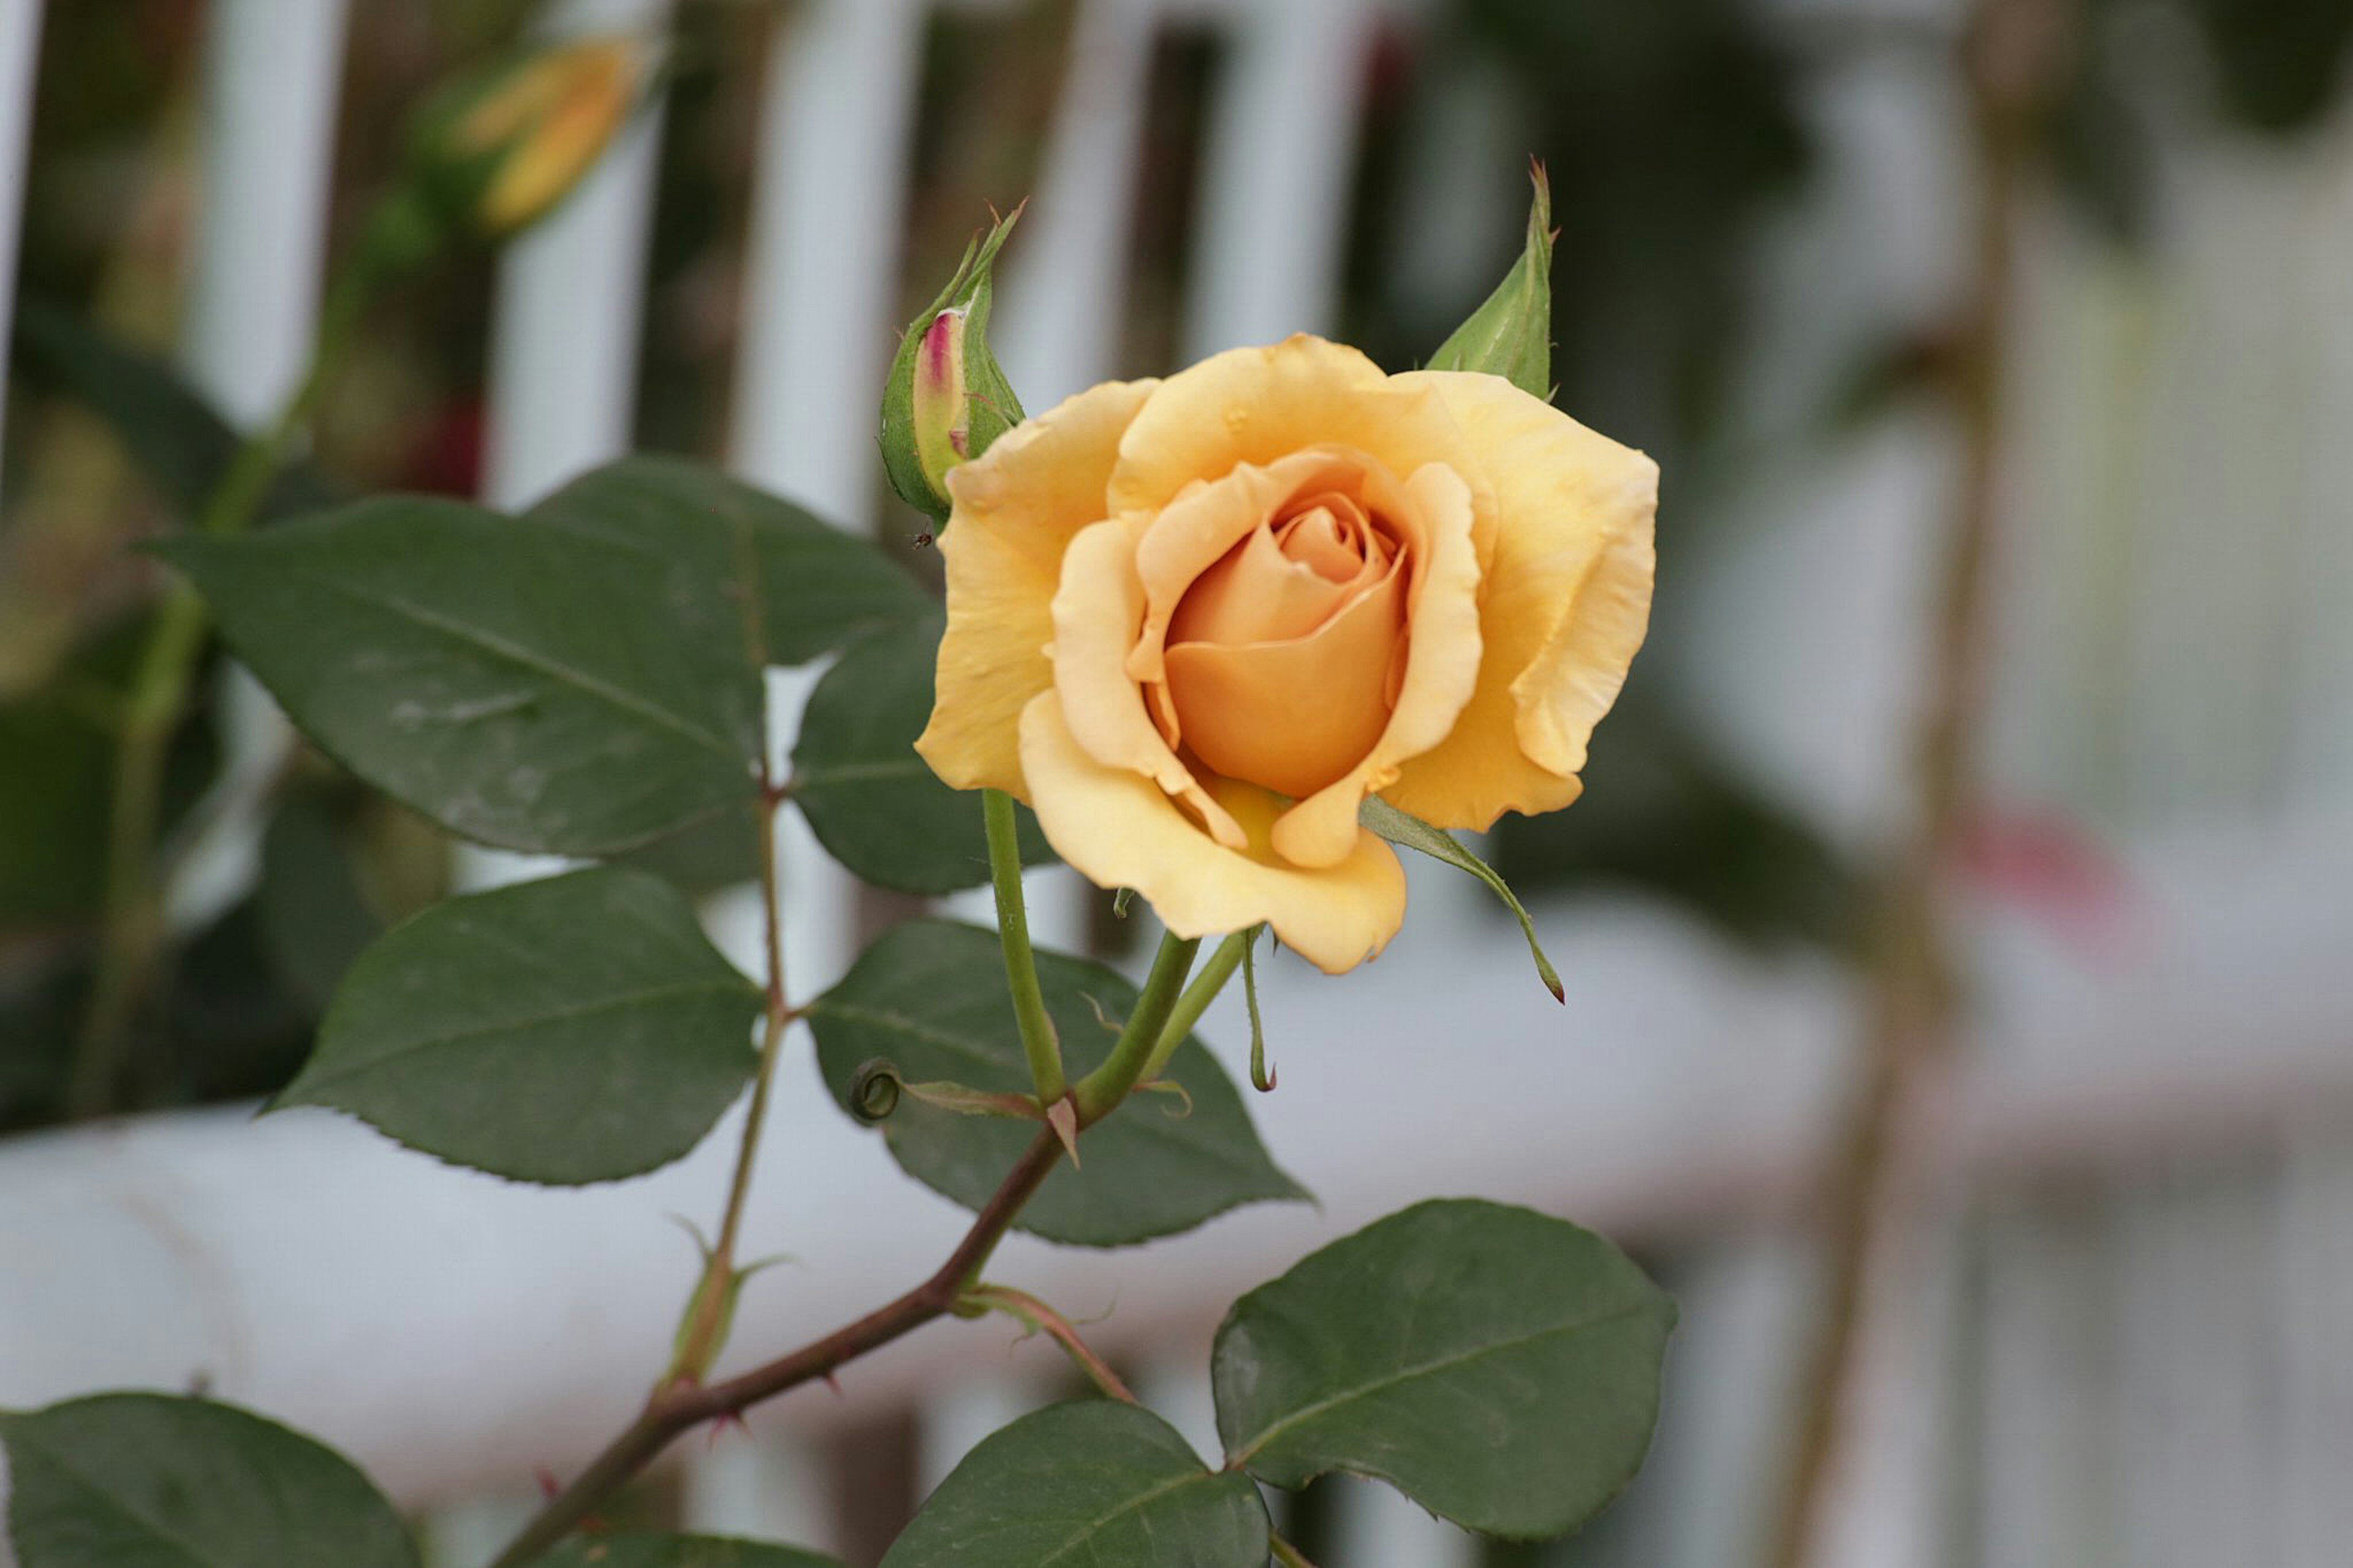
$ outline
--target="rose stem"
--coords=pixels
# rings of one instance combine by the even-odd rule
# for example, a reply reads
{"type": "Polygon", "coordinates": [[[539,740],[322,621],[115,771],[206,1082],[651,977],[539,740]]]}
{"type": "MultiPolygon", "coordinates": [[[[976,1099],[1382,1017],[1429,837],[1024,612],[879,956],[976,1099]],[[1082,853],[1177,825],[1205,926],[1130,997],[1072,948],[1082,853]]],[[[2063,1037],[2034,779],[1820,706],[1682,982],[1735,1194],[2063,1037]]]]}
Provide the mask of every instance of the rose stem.
{"type": "Polygon", "coordinates": [[[1026,913],[1013,797],[1001,790],[983,790],[983,808],[1002,952],[1015,1013],[1033,1084],[1041,1105],[1050,1106],[1065,1096],[1067,1087],[1056,1035],[1037,975],[1026,913]]]}

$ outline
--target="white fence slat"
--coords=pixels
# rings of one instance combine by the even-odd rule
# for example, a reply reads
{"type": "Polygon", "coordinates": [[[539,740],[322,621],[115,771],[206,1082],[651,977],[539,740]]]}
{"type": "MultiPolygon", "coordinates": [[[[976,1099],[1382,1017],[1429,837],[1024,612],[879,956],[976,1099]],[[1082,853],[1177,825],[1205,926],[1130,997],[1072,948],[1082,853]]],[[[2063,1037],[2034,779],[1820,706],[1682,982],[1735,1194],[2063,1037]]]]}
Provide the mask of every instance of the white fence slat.
{"type": "Polygon", "coordinates": [[[1336,322],[1340,255],[1359,132],[1367,55],[1377,16],[1368,0],[1293,0],[1286,5],[1245,8],[1214,104],[1208,138],[1186,338],[1188,360],[1242,344],[1274,342],[1299,331],[1329,332],[1336,322]]]}
{"type": "MultiPolygon", "coordinates": [[[[41,0],[15,0],[0,8],[0,344],[12,337],[16,276],[26,184],[26,161],[32,115],[39,34],[44,7],[41,0]]],[[[0,415],[5,415],[5,403],[0,401],[0,415]]]]}
{"type": "Polygon", "coordinates": [[[835,1518],[824,1485],[825,1469],[820,1444],[754,1414],[752,1432],[731,1427],[691,1436],[685,1445],[680,1526],[691,1531],[789,1543],[813,1551],[839,1552],[835,1518]]]}
{"type": "MultiPolygon", "coordinates": [[[[326,265],[332,161],[347,19],[346,0],[218,0],[211,11],[203,74],[202,196],[180,359],[192,380],[234,426],[249,429],[271,421],[308,368],[326,265]]],[[[254,807],[294,737],[276,705],[240,666],[227,665],[218,677],[226,767],[199,818],[209,826],[185,858],[167,894],[168,918],[178,930],[201,926],[242,895],[257,876],[262,822],[254,807]]]]}
{"type": "MultiPolygon", "coordinates": [[[[490,350],[481,493],[487,504],[506,509],[527,505],[586,469],[630,449],[662,105],[647,108],[559,210],[503,250],[500,259],[490,350]]],[[[546,8],[543,31],[554,37],[618,30],[654,36],[668,19],[670,0],[559,0],[546,8]]],[[[574,863],[561,857],[526,856],[460,844],[455,851],[455,885],[468,891],[554,874],[574,863]]]]}
{"type": "Polygon", "coordinates": [[[347,11],[345,0],[215,0],[204,87],[206,129],[198,247],[182,360],[192,377],[236,426],[253,426],[272,416],[301,374],[311,353],[322,280],[332,154],[347,11]]]}
{"type": "Polygon", "coordinates": [[[1038,412],[1111,375],[1125,300],[1149,68],[1158,25],[1156,0],[1086,0],[1075,21],[1055,120],[1033,195],[1003,268],[1004,279],[991,327],[992,346],[1028,409],[1038,412]]]}
{"type": "MultiPolygon", "coordinates": [[[[922,11],[914,0],[810,0],[778,30],[770,56],[756,174],[732,445],[733,464],[749,479],[806,504],[839,526],[861,534],[871,526],[876,463],[873,432],[881,386],[892,349],[893,306],[906,163],[914,114],[922,11]]],[[[797,997],[838,978],[854,954],[856,882],[821,852],[797,814],[782,818],[787,975],[797,997]]],[[[780,671],[770,681],[771,731],[788,753],[814,673],[780,671]]]]}
{"type": "MultiPolygon", "coordinates": [[[[508,248],[501,259],[490,368],[483,492],[491,505],[523,506],[587,468],[629,450],[662,108],[654,104],[628,127],[583,185],[555,214],[508,248]]],[[[575,0],[551,8],[549,30],[562,37],[615,31],[655,37],[669,18],[670,0],[575,0]]]]}

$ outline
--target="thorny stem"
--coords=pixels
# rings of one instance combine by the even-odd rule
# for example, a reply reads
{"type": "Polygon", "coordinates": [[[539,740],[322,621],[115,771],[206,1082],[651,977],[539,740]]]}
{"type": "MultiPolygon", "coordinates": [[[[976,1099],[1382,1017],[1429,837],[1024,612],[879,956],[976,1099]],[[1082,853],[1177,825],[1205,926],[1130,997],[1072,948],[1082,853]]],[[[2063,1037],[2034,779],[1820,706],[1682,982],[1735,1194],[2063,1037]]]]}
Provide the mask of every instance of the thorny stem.
{"type": "Polygon", "coordinates": [[[1988,626],[1987,566],[1994,532],[2000,434],[1999,399],[2010,308],[2016,204],[2036,108],[2045,97],[2071,16],[2039,0],[1982,0],[1967,40],[1967,82],[1979,176],[1972,289],[1956,342],[1954,376],[1963,442],[1962,465],[1937,586],[1937,612],[1915,765],[1915,812],[1909,837],[1884,882],[1862,1062],[1821,1192],[1826,1305],[1805,1365],[1796,1443],[1769,1561],[1777,1568],[1802,1568],[1820,1533],[1856,1380],[1860,1331],[1898,1176],[1899,1123],[1919,1096],[1923,1077],[1947,1053],[1951,1026],[1945,939],[1940,927],[1940,875],[1965,825],[1988,626]]]}
{"type": "Polygon", "coordinates": [[[1002,951],[1016,1018],[1039,1104],[1050,1105],[1063,1098],[1067,1086],[1054,1026],[1045,1005],[1037,974],[1027,919],[1013,797],[1002,790],[983,790],[983,808],[1002,951]]]}
{"type": "MultiPolygon", "coordinates": [[[[164,907],[155,853],[163,771],[205,641],[207,620],[202,598],[183,581],[168,589],[150,630],[121,711],[112,775],[98,959],[68,1091],[67,1113],[76,1120],[102,1115],[113,1108],[132,1021],[147,991],[164,935],[164,907]]],[[[337,276],[322,310],[315,345],[306,371],[272,421],[244,440],[195,521],[194,531],[209,536],[234,536],[248,528],[315,404],[330,369],[341,357],[378,278],[369,265],[351,265],[337,276]]]]}
{"type": "MultiPolygon", "coordinates": [[[[925,1280],[891,1302],[800,1349],[732,1379],[708,1384],[676,1379],[656,1389],[638,1416],[526,1526],[490,1568],[518,1568],[545,1552],[616,1491],[650,1464],[675,1436],[704,1422],[734,1414],[800,1384],[828,1375],[845,1363],[953,1311],[974,1288],[982,1268],[1021,1210],[1061,1160],[1063,1148],[1055,1131],[1041,1130],[946,1259],[925,1280]]],[[[1124,1102],[1174,1008],[1198,942],[1166,937],[1145,992],[1110,1058],[1078,1090],[1079,1125],[1084,1128],[1124,1102]],[[1089,1115],[1090,1096],[1103,1108],[1089,1115]]]]}
{"type": "Polygon", "coordinates": [[[757,844],[765,946],[765,1003],[760,1058],[719,1232],[706,1264],[703,1283],[696,1294],[695,1320],[681,1337],[676,1365],[682,1373],[698,1377],[721,1347],[714,1342],[725,1320],[737,1242],[783,1039],[793,1015],[785,999],[780,884],[777,868],[774,807],[765,803],[772,791],[771,768],[764,757],[760,772],[763,803],[757,811],[757,844]]]}
{"type": "Polygon", "coordinates": [[[976,1310],[996,1310],[1053,1339],[1103,1394],[1134,1405],[1137,1399],[1103,1358],[1090,1348],[1070,1321],[1045,1302],[1030,1294],[1005,1285],[979,1284],[965,1293],[963,1301],[976,1310]]]}

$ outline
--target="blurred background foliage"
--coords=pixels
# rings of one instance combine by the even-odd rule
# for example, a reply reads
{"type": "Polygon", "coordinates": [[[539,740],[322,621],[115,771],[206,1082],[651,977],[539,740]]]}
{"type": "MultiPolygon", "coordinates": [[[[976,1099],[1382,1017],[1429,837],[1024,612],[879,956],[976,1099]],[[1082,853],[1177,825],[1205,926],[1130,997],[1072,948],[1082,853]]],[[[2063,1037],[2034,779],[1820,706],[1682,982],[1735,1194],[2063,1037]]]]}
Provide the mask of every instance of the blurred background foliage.
{"type": "MultiPolygon", "coordinates": [[[[0,524],[0,1131],[56,1120],[90,960],[112,704],[160,574],[130,547],[183,520],[223,462],[230,433],[171,370],[194,190],[200,0],[52,5],[44,33],[8,418],[13,432],[0,524]]],[[[1448,0],[1388,30],[1372,58],[1343,308],[1344,332],[1393,369],[1410,365],[1472,305],[1518,243],[1515,222],[1478,238],[1492,263],[1454,299],[1409,287],[1396,254],[1413,224],[1408,173],[1439,94],[1470,69],[1518,141],[1549,167],[1558,223],[1554,311],[1560,405],[1660,458],[1666,469],[1660,635],[1683,616],[1677,558],[1701,550],[1747,458],[1726,414],[1748,345],[1757,247],[1810,176],[1806,78],[1858,50],[1947,50],[1943,32],[1904,22],[1769,21],[1742,0],[1448,0]]],[[[335,973],[369,934],[438,892],[449,860],[438,834],[306,753],[262,784],[275,804],[258,887],[186,931],[140,1032],[131,1109],[267,1092],[298,1062],[335,973]]],[[[1744,942],[1853,946],[1862,873],[1792,812],[1708,752],[1656,668],[1639,667],[1570,812],[1502,826],[1493,847],[1527,892],[1632,886],[1688,908],[1744,942]]],[[[2044,170],[2088,230],[2128,249],[2162,232],[2166,208],[2152,148],[2174,94],[2151,86],[2152,32],[2192,36],[2200,96],[2256,134],[2293,134],[2324,114],[2343,78],[2353,0],[2053,0],[2053,25],[2070,28],[2070,85],[2037,132],[2044,170]]],[[[723,447],[765,38],[778,7],[754,0],[682,0],[650,268],[638,444],[713,458],[723,447]]],[[[330,393],[311,460],[280,485],[280,511],[339,492],[397,488],[468,495],[477,486],[492,258],[481,255],[385,300],[330,393]]],[[[935,16],[928,36],[901,296],[912,312],[946,272],[987,205],[1018,202],[1033,182],[1071,40],[1069,0],[1039,0],[1001,12],[935,16]]],[[[352,19],[334,205],[343,231],[388,174],[400,118],[435,81],[507,46],[525,24],[525,0],[358,0],[352,19]]],[[[1203,118],[1225,60],[1210,32],[1165,35],[1151,70],[1121,374],[1165,372],[1176,359],[1203,118]]],[[[1824,441],[1882,400],[1934,390],[1942,367],[1935,332],[1870,347],[1839,399],[1798,422],[1824,441]]],[[[213,679],[174,751],[170,816],[185,837],[215,788],[222,710],[213,679]]],[[[884,500],[889,532],[911,541],[918,521],[884,500]]]]}

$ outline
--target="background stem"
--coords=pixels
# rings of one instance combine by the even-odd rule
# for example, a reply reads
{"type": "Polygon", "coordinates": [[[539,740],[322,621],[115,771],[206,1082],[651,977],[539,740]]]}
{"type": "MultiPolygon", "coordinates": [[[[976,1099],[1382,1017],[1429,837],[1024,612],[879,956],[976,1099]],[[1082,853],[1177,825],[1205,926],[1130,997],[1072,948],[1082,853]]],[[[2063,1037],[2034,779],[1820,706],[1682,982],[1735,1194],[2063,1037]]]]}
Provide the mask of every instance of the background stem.
{"type": "Polygon", "coordinates": [[[1835,1137],[1817,1213],[1822,1228],[1824,1306],[1803,1366],[1792,1453],[1768,1560],[1776,1568],[1803,1568],[1820,1532],[1854,1400],[1862,1326],[1898,1181],[1902,1119],[1918,1098],[1923,1073],[1949,1053],[1952,1012],[1949,960],[1940,922],[1942,878],[1966,826],[1988,630],[1988,563],[1993,542],[2000,450],[2000,396],[2010,310],[2015,213],[2035,108],[2048,90],[2051,68],[2072,13],[2045,0],[1983,0],[1965,42],[1965,75],[1978,183],[1970,292],[1954,341],[1952,373],[1963,447],[1953,513],[1935,587],[1936,616],[1917,745],[1913,825],[1882,886],[1875,952],[1856,1083],[1835,1137]]]}
{"type": "MultiPolygon", "coordinates": [[[[209,625],[202,600],[185,583],[174,581],[157,612],[125,699],[114,757],[98,957],[68,1092],[67,1115],[79,1121],[113,1110],[132,1025],[146,992],[164,934],[164,899],[155,852],[163,773],[209,625]]],[[[345,267],[330,289],[309,366],[274,419],[242,443],[194,525],[200,533],[228,537],[249,528],[296,437],[311,416],[330,367],[341,358],[375,284],[373,268],[345,267]]]]}

